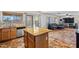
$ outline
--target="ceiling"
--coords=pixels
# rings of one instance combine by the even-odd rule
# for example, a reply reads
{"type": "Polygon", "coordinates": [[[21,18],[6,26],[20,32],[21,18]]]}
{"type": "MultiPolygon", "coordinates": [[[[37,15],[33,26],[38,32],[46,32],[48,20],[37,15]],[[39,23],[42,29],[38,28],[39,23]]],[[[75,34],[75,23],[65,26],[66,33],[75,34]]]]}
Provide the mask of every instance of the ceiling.
{"type": "Polygon", "coordinates": [[[66,16],[67,15],[75,16],[79,16],[79,11],[42,11],[42,13],[44,13],[54,15],[66,16]]]}
{"type": "Polygon", "coordinates": [[[67,15],[72,16],[79,16],[79,11],[15,11],[13,12],[21,13],[32,14],[34,15],[37,14],[35,15],[39,14],[37,15],[42,14],[51,15],[64,16],[69,16],[67,15]]]}
{"type": "Polygon", "coordinates": [[[42,14],[51,15],[64,16],[79,16],[79,11],[26,11],[27,14],[42,14]]]}

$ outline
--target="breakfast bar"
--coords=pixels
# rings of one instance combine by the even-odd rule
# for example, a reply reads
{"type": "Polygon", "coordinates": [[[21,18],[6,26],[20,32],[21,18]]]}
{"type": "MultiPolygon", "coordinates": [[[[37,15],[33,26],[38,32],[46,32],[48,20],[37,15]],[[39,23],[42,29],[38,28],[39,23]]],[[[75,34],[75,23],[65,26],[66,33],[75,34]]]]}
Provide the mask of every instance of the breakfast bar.
{"type": "Polygon", "coordinates": [[[38,30],[31,28],[27,28],[25,29],[24,30],[24,39],[25,47],[28,48],[48,48],[48,32],[52,31],[44,28],[39,28],[38,30]]]}

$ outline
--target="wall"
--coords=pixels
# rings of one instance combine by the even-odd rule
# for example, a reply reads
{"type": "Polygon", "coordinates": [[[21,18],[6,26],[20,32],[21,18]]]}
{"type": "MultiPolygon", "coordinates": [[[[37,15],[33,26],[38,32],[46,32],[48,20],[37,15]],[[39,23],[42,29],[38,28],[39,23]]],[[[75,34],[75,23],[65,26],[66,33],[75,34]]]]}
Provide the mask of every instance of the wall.
{"type": "Polygon", "coordinates": [[[41,16],[40,14],[40,27],[48,28],[46,27],[48,27],[48,23],[47,16],[42,14],[41,16]]]}
{"type": "Polygon", "coordinates": [[[55,23],[57,23],[58,24],[60,20],[60,17],[58,16],[53,16],[54,22],[55,23]]]}
{"type": "Polygon", "coordinates": [[[51,19],[48,19],[49,23],[57,23],[58,24],[60,20],[61,17],[59,16],[52,16],[54,15],[48,17],[51,19]]]}
{"type": "Polygon", "coordinates": [[[26,15],[27,14],[23,13],[23,25],[26,26],[26,15]]]}
{"type": "Polygon", "coordinates": [[[75,23],[79,23],[79,16],[75,16],[75,17],[74,20],[75,18],[75,23]]]}
{"type": "Polygon", "coordinates": [[[77,23],[78,24],[78,28],[79,28],[79,16],[75,16],[75,23],[77,23]]]}
{"type": "Polygon", "coordinates": [[[59,16],[48,15],[42,14],[40,17],[40,23],[41,27],[43,27],[47,28],[48,27],[48,23],[59,23],[61,17],[59,16]],[[50,22],[49,20],[50,18],[50,22]]]}

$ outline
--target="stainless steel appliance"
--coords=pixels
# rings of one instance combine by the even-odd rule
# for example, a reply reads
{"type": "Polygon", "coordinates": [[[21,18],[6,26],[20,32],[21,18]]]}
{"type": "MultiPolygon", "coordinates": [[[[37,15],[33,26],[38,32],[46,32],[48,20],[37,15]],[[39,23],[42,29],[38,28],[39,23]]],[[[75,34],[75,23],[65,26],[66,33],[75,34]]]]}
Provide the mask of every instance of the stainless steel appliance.
{"type": "Polygon", "coordinates": [[[22,30],[26,27],[18,27],[17,30],[17,37],[20,37],[24,36],[24,31],[22,30]]]}

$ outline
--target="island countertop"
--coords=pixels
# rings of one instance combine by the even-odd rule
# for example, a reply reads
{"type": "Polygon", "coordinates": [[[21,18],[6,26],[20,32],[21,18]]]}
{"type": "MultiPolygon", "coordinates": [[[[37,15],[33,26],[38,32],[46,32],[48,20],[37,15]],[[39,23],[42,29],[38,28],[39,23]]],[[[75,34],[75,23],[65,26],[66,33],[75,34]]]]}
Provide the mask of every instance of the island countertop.
{"type": "Polygon", "coordinates": [[[39,28],[37,31],[35,28],[35,30],[32,28],[25,28],[24,31],[29,33],[34,36],[43,35],[41,34],[47,33],[51,31],[53,31],[45,28],[39,28]]]}

